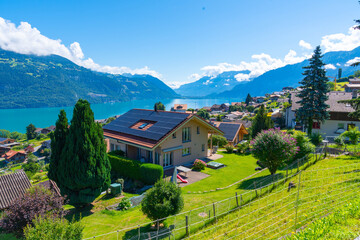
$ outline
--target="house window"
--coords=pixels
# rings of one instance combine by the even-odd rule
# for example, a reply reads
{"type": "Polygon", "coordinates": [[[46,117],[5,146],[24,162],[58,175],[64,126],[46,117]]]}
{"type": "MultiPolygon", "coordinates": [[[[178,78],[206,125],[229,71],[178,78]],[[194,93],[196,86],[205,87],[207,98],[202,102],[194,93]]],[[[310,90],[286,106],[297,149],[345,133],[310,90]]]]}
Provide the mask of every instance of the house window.
{"type": "Polygon", "coordinates": [[[165,153],[164,156],[163,163],[163,167],[165,167],[173,165],[173,153],[171,152],[167,152],[169,153],[165,153]]]}
{"type": "Polygon", "coordinates": [[[160,163],[160,154],[157,152],[155,152],[154,161],[154,163],[159,165],[160,163]]]}
{"type": "Polygon", "coordinates": [[[313,129],[320,129],[320,123],[318,122],[313,122],[313,129]]]}
{"type": "Polygon", "coordinates": [[[191,148],[184,148],[182,151],[182,156],[186,156],[191,154],[190,149],[191,148]]]}
{"type": "Polygon", "coordinates": [[[116,150],[121,150],[121,149],[120,145],[116,145],[116,150]]]}
{"type": "Polygon", "coordinates": [[[149,126],[149,123],[144,123],[142,124],[137,128],[141,129],[145,128],[148,124],[149,126]]]}
{"type": "Polygon", "coordinates": [[[201,127],[197,126],[197,134],[200,134],[200,128],[201,127]]]}
{"type": "Polygon", "coordinates": [[[173,133],[172,136],[173,139],[177,138],[176,137],[176,133],[173,133]]]}
{"type": "Polygon", "coordinates": [[[338,129],[344,129],[344,123],[338,123],[338,129]]]}
{"type": "Polygon", "coordinates": [[[182,140],[183,142],[187,142],[191,141],[190,131],[190,127],[185,127],[187,128],[183,128],[182,133],[182,140]]]}
{"type": "Polygon", "coordinates": [[[205,144],[202,144],[202,150],[204,153],[205,149],[205,144]]]}
{"type": "Polygon", "coordinates": [[[115,151],[115,145],[111,143],[110,146],[110,151],[115,151]]]}

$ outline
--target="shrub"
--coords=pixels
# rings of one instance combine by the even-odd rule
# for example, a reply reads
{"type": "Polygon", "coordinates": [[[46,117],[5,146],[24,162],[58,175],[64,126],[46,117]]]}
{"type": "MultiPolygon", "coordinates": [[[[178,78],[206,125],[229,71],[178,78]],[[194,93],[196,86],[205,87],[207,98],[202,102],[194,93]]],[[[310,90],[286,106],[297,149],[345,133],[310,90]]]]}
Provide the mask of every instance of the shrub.
{"type": "Polygon", "coordinates": [[[280,166],[293,157],[297,152],[298,148],[296,145],[296,140],[290,135],[277,129],[270,129],[260,132],[256,137],[251,143],[252,147],[252,152],[255,158],[259,159],[260,163],[267,167],[272,175],[274,174],[280,166]]]}
{"type": "Polygon", "coordinates": [[[118,156],[123,157],[125,156],[125,152],[121,150],[114,150],[116,151],[112,151],[111,153],[118,156]]]}
{"type": "Polygon", "coordinates": [[[25,226],[27,227],[24,230],[24,235],[26,240],[39,240],[48,239],[71,240],[81,240],[83,236],[82,230],[83,232],[84,226],[79,222],[74,222],[76,221],[69,222],[65,219],[56,218],[50,217],[37,217],[33,220],[32,225],[25,226]]]}
{"type": "Polygon", "coordinates": [[[115,181],[115,182],[121,184],[123,190],[124,186],[124,181],[125,183],[124,179],[120,178],[115,181]]]}
{"type": "Polygon", "coordinates": [[[130,200],[126,197],[125,197],[119,202],[121,203],[119,203],[117,208],[120,210],[125,210],[129,209],[132,205],[130,200]]]}
{"type": "Polygon", "coordinates": [[[21,233],[24,227],[29,224],[31,225],[33,220],[38,216],[43,216],[47,215],[63,217],[64,213],[63,205],[64,203],[64,198],[56,196],[49,190],[42,187],[32,187],[21,197],[17,199],[13,202],[12,206],[5,211],[5,216],[0,223],[0,227],[7,232],[21,233]]]}
{"type": "Polygon", "coordinates": [[[135,180],[136,179],[140,179],[140,170],[141,162],[137,160],[133,160],[127,159],[123,157],[120,157],[116,155],[111,152],[112,153],[108,153],[112,171],[116,172],[117,173],[121,176],[128,177],[135,180]]]}
{"type": "Polygon", "coordinates": [[[178,213],[183,209],[184,203],[181,190],[178,186],[171,182],[167,182],[162,180],[156,183],[153,188],[149,189],[145,195],[145,196],[141,203],[141,208],[143,213],[147,215],[151,220],[156,220],[164,218],[178,213]]]}
{"type": "Polygon", "coordinates": [[[338,136],[334,138],[334,142],[339,146],[343,146],[344,144],[344,137],[340,135],[341,136],[338,136]]]}
{"type": "MultiPolygon", "coordinates": [[[[226,138],[222,136],[218,135],[212,135],[212,139],[213,145],[214,146],[224,147],[228,142],[226,138]]],[[[208,145],[210,146],[210,140],[211,142],[210,138],[208,141],[208,145]]]]}
{"type": "Polygon", "coordinates": [[[237,146],[237,151],[239,154],[243,154],[247,153],[250,149],[250,142],[248,141],[244,141],[240,143],[237,146]]]}
{"type": "Polygon", "coordinates": [[[225,146],[227,154],[228,153],[233,153],[234,147],[233,146],[229,144],[230,145],[227,145],[225,146]]]}
{"type": "Polygon", "coordinates": [[[310,136],[310,140],[315,146],[319,146],[320,144],[321,142],[322,144],[323,139],[322,135],[319,133],[314,132],[314,134],[313,132],[310,136]]]}
{"type": "Polygon", "coordinates": [[[310,140],[307,136],[306,133],[299,131],[294,131],[293,137],[294,137],[296,141],[296,145],[298,148],[298,152],[295,154],[294,159],[298,159],[302,158],[306,156],[315,150],[315,148],[314,144],[312,144],[310,140]]]}
{"type": "Polygon", "coordinates": [[[199,171],[204,170],[207,165],[205,162],[199,159],[197,159],[194,161],[193,168],[193,169],[199,171]]]}
{"type": "Polygon", "coordinates": [[[148,163],[142,163],[137,160],[133,160],[118,156],[112,152],[108,154],[111,166],[112,171],[121,176],[130,178],[134,180],[138,180],[142,181],[147,184],[153,184],[158,180],[162,179],[163,175],[163,169],[160,165],[148,163]]]}
{"type": "Polygon", "coordinates": [[[344,132],[344,133],[341,134],[342,137],[348,137],[352,145],[353,144],[357,144],[359,140],[360,134],[360,132],[357,127],[353,127],[355,128],[350,128],[349,130],[344,132]]]}
{"type": "Polygon", "coordinates": [[[29,178],[30,178],[39,171],[41,167],[40,166],[38,163],[32,162],[31,162],[24,164],[22,167],[22,168],[26,173],[29,178]]]}
{"type": "Polygon", "coordinates": [[[163,178],[163,168],[159,165],[149,163],[145,163],[140,165],[140,173],[141,179],[145,184],[149,184],[151,185],[155,183],[163,178]]]}

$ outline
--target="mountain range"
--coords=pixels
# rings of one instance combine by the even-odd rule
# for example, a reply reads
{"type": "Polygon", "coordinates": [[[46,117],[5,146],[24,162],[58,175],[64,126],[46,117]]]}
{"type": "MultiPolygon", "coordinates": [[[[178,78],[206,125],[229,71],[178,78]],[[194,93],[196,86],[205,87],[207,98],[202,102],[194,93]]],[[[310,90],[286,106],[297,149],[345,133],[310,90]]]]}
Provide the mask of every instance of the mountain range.
{"type": "MultiPolygon", "coordinates": [[[[299,82],[303,77],[302,73],[304,72],[303,67],[309,64],[308,60],[305,60],[300,63],[289,65],[269,71],[249,81],[238,82],[235,77],[237,72],[230,71],[221,73],[215,77],[204,77],[195,82],[182,85],[179,89],[175,89],[176,92],[182,95],[186,95],[185,88],[196,97],[215,98],[232,98],[245,99],[248,92],[253,96],[259,96],[276,91],[280,91],[284,86],[299,87],[299,82]],[[207,79],[216,80],[211,82],[206,82],[207,79]],[[231,84],[224,87],[225,83],[231,83],[231,84]]],[[[332,69],[327,69],[327,76],[336,77],[339,68],[342,68],[342,76],[345,77],[351,75],[357,69],[346,64],[348,61],[360,56],[360,46],[350,51],[346,51],[328,52],[323,55],[323,60],[325,64],[332,64],[332,69]]],[[[332,81],[333,81],[333,78],[328,78],[332,81]]]]}
{"type": "Polygon", "coordinates": [[[102,103],[112,101],[127,101],[139,99],[161,99],[179,97],[176,93],[159,79],[149,75],[119,75],[99,73],[77,65],[68,59],[55,55],[44,56],[26,55],[0,49],[0,108],[17,108],[46,107],[67,106],[74,105],[79,98],[87,99],[91,103],[102,103]]]}
{"type": "Polygon", "coordinates": [[[194,82],[182,85],[177,89],[175,89],[175,92],[183,96],[192,97],[203,97],[211,94],[218,93],[224,91],[231,90],[236,85],[241,84],[246,82],[240,82],[236,79],[238,74],[248,74],[251,72],[247,70],[245,71],[230,71],[224,72],[218,75],[213,77],[209,76],[205,76],[194,82]]]}

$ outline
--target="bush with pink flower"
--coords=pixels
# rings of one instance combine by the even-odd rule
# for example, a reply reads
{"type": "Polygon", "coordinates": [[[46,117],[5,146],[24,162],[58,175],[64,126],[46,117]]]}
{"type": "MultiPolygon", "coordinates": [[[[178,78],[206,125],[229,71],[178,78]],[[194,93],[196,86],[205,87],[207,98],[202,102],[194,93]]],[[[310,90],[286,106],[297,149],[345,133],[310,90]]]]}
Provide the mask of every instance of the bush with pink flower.
{"type": "Polygon", "coordinates": [[[274,129],[265,130],[258,134],[255,138],[251,143],[252,147],[252,152],[253,156],[259,160],[261,164],[262,164],[268,168],[271,174],[275,174],[278,168],[291,158],[298,152],[298,148],[296,145],[296,140],[291,135],[281,131],[278,128],[274,129]]]}
{"type": "Polygon", "coordinates": [[[205,162],[199,159],[197,159],[194,161],[193,168],[194,170],[199,171],[204,170],[207,165],[205,162]]]}

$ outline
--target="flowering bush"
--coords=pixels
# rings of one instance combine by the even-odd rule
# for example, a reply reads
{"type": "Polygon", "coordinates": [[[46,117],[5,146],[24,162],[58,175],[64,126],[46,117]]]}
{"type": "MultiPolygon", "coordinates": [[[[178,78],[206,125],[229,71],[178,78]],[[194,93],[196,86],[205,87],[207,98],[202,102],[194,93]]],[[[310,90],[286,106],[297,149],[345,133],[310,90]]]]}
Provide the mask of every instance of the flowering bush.
{"type": "Polygon", "coordinates": [[[124,197],[118,205],[118,209],[121,210],[125,210],[129,209],[132,205],[130,199],[129,199],[125,197],[124,197]]]}
{"type": "Polygon", "coordinates": [[[197,159],[194,161],[193,168],[194,170],[198,170],[199,171],[204,170],[207,165],[205,162],[199,159],[197,159]]]}
{"type": "Polygon", "coordinates": [[[252,147],[252,153],[255,158],[259,159],[260,163],[267,167],[272,175],[274,174],[281,165],[286,161],[290,159],[297,153],[298,149],[296,145],[296,140],[290,135],[277,129],[271,129],[260,132],[256,137],[251,143],[252,147]]]}

